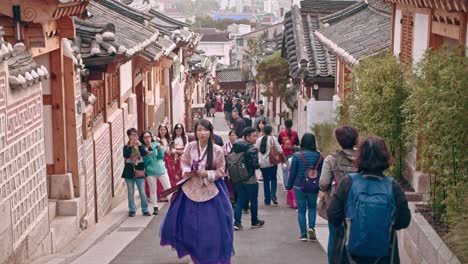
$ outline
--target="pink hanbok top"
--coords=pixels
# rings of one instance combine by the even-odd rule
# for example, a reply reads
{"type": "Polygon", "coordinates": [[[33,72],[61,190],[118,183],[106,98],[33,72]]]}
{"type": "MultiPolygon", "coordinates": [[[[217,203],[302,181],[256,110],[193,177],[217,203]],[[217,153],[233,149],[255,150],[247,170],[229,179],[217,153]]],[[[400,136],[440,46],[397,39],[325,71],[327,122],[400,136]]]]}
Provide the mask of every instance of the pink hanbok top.
{"type": "MultiPolygon", "coordinates": [[[[225,176],[224,167],[225,169],[225,161],[223,149],[219,146],[213,144],[213,169],[207,170],[208,177],[204,178],[200,178],[196,176],[190,178],[187,182],[183,184],[182,189],[187,197],[194,202],[205,202],[215,197],[220,192],[214,182],[218,179],[225,176]]],[[[204,149],[199,148],[198,141],[189,142],[181,158],[181,166],[183,175],[184,173],[192,171],[192,165],[196,162],[198,162],[198,170],[205,170],[207,159],[206,148],[204,149]]]]}

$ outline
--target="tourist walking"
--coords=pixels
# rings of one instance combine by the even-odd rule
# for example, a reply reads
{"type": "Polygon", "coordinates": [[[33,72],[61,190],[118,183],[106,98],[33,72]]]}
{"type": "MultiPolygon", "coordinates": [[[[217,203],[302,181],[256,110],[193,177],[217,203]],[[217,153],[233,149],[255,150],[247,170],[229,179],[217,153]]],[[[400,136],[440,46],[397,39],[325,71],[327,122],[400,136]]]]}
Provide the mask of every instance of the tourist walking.
{"type": "Polygon", "coordinates": [[[135,190],[135,185],[136,185],[140,196],[142,212],[144,216],[150,216],[148,208],[148,203],[145,191],[145,166],[142,157],[146,152],[138,138],[138,131],[134,128],[129,128],[126,133],[129,139],[127,143],[123,148],[123,156],[125,160],[124,170],[123,171],[122,176],[125,180],[127,188],[128,199],[129,217],[135,217],[136,209],[134,198],[135,190]]]}
{"type": "Polygon", "coordinates": [[[315,136],[310,133],[305,133],[301,140],[300,151],[294,154],[292,159],[287,189],[288,190],[294,189],[296,199],[298,208],[298,222],[300,230],[300,235],[299,239],[303,241],[312,240],[316,240],[315,228],[316,220],[316,206],[318,195],[320,174],[322,169],[323,161],[321,154],[317,150],[315,136]],[[308,216],[306,220],[306,211],[308,216]]]}
{"type": "Polygon", "coordinates": [[[257,124],[257,126],[255,127],[257,131],[257,133],[259,137],[264,135],[264,129],[265,125],[266,125],[268,124],[264,121],[260,120],[257,124]]]}
{"type": "Polygon", "coordinates": [[[333,195],[330,205],[327,211],[329,221],[336,229],[332,257],[332,263],[357,263],[400,264],[396,231],[408,227],[411,219],[411,215],[406,198],[402,189],[396,180],[382,173],[391,166],[392,158],[383,139],[375,136],[369,136],[359,145],[355,162],[358,172],[344,176],[333,195]]]}
{"type": "Polygon", "coordinates": [[[255,146],[259,151],[258,155],[260,168],[263,178],[264,194],[264,201],[265,205],[270,205],[271,202],[276,205],[278,204],[276,193],[277,189],[277,173],[278,163],[275,164],[271,162],[270,155],[272,155],[271,150],[273,148],[275,148],[277,153],[282,155],[282,149],[275,137],[271,136],[272,128],[269,124],[264,127],[264,135],[257,139],[255,146]]]}
{"type": "MultiPolygon", "coordinates": [[[[172,187],[176,184],[171,180],[171,178],[175,178],[171,176],[173,170],[171,170],[173,165],[173,156],[171,150],[171,138],[168,127],[164,124],[160,124],[158,127],[156,141],[160,143],[160,146],[164,152],[164,159],[163,159],[166,170],[169,177],[170,183],[172,187]]],[[[157,191],[158,201],[167,201],[166,197],[160,197],[160,193],[162,193],[165,189],[160,180],[157,183],[157,191]]]]}
{"type": "Polygon", "coordinates": [[[222,148],[212,143],[213,125],[207,120],[200,120],[195,126],[196,141],[189,143],[181,158],[181,163],[186,180],[179,190],[177,195],[170,207],[161,227],[161,245],[170,245],[176,250],[179,258],[189,255],[195,264],[230,264],[233,251],[233,237],[232,210],[227,189],[223,179],[225,167],[224,154],[222,148]]]}
{"type": "Polygon", "coordinates": [[[170,164],[167,168],[171,183],[172,186],[175,186],[177,182],[182,179],[182,171],[180,165],[180,156],[183,154],[185,147],[189,141],[187,136],[183,125],[179,123],[174,126],[170,146],[171,150],[169,156],[170,154],[170,164]]]}
{"type": "MultiPolygon", "coordinates": [[[[338,150],[334,153],[329,155],[325,158],[319,183],[321,192],[319,193],[320,201],[318,207],[318,214],[327,220],[327,209],[333,194],[343,178],[348,173],[355,173],[357,170],[353,164],[356,156],[356,151],[354,148],[358,141],[358,132],[354,127],[348,126],[341,126],[335,129],[335,136],[342,149],[338,150]]],[[[327,252],[329,264],[333,264],[332,259],[332,253],[335,230],[334,226],[328,222],[329,231],[328,248],[327,252]]]]}
{"type": "MultiPolygon", "coordinates": [[[[235,142],[233,146],[232,152],[239,154],[240,152],[244,157],[241,165],[240,166],[246,169],[248,179],[235,183],[235,188],[238,194],[235,207],[234,218],[234,230],[239,230],[243,229],[241,221],[243,207],[244,207],[247,201],[250,201],[251,223],[252,228],[262,227],[266,221],[258,218],[258,195],[259,185],[255,174],[255,170],[260,168],[258,161],[258,151],[253,144],[255,144],[257,139],[257,135],[255,131],[252,127],[246,127],[243,133],[243,139],[235,142]]],[[[232,177],[231,170],[228,163],[228,169],[232,177]]]]}
{"type": "Polygon", "coordinates": [[[225,99],[224,106],[224,117],[227,124],[228,125],[229,125],[232,117],[231,114],[233,109],[233,105],[232,101],[230,97],[226,97],[225,99]]]}
{"type": "MultiPolygon", "coordinates": [[[[285,119],[284,123],[285,129],[280,132],[278,137],[278,141],[281,146],[283,150],[283,152],[286,158],[286,160],[290,158],[293,154],[292,150],[294,146],[299,146],[299,138],[297,132],[297,131],[292,130],[293,123],[291,119],[285,119]]],[[[285,187],[287,186],[288,182],[288,173],[286,164],[283,164],[282,168],[283,176],[283,183],[285,187]]]]}
{"type": "Polygon", "coordinates": [[[244,119],[239,116],[239,112],[237,110],[233,110],[232,113],[233,123],[232,123],[230,128],[236,131],[236,133],[238,137],[242,137],[243,135],[244,128],[246,127],[244,119]]]}
{"type": "Polygon", "coordinates": [[[264,115],[264,111],[265,110],[261,109],[258,111],[258,115],[257,115],[254,120],[253,127],[256,128],[258,127],[258,123],[262,121],[263,121],[264,124],[268,124],[267,119],[264,115]]]}
{"type": "MultiPolygon", "coordinates": [[[[149,185],[151,201],[153,206],[153,215],[157,215],[159,210],[158,206],[157,185],[157,181],[159,181],[165,190],[171,188],[169,177],[165,166],[163,161],[164,157],[164,151],[162,147],[160,142],[155,141],[151,132],[149,131],[144,131],[140,136],[140,140],[143,145],[145,149],[145,154],[143,157],[147,179],[148,185],[149,185]]],[[[171,195],[166,198],[170,200],[171,195]]]]}

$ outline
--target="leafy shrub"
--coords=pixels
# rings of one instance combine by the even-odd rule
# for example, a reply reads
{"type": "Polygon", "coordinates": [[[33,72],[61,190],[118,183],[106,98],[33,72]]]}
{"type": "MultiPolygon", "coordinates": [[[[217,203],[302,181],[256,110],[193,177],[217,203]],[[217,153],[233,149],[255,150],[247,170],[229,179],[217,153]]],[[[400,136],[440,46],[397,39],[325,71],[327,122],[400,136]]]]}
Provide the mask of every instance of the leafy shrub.
{"type": "Polygon", "coordinates": [[[408,91],[404,77],[404,73],[403,69],[395,57],[389,53],[385,53],[362,59],[357,66],[353,68],[351,79],[351,91],[347,96],[344,103],[338,110],[338,116],[340,123],[353,125],[359,130],[361,135],[373,134],[384,138],[394,158],[394,164],[389,170],[389,174],[397,178],[401,178],[403,171],[404,156],[406,155],[405,144],[408,138],[404,125],[404,117],[402,111],[402,106],[408,95],[408,91]]]}
{"type": "Polygon", "coordinates": [[[337,126],[335,123],[328,122],[326,123],[315,124],[312,126],[312,130],[316,138],[317,143],[317,147],[324,157],[330,154],[335,152],[337,150],[341,149],[335,137],[334,130],[337,126]]]}

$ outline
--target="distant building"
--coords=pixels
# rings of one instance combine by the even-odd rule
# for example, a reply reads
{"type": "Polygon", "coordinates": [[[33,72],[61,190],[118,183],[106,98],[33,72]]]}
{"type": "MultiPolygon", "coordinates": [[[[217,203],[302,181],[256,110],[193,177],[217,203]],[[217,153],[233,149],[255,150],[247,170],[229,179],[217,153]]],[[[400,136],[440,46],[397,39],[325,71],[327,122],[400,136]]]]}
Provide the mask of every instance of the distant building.
{"type": "Polygon", "coordinates": [[[214,56],[218,59],[218,63],[226,65],[231,65],[231,60],[230,58],[232,45],[229,38],[229,34],[221,31],[215,28],[199,28],[193,30],[202,36],[199,44],[198,49],[204,51],[206,56],[214,56]]]}
{"type": "Polygon", "coordinates": [[[231,38],[246,34],[250,32],[251,32],[251,27],[250,25],[240,24],[232,24],[227,27],[227,32],[230,34],[231,38]]]}

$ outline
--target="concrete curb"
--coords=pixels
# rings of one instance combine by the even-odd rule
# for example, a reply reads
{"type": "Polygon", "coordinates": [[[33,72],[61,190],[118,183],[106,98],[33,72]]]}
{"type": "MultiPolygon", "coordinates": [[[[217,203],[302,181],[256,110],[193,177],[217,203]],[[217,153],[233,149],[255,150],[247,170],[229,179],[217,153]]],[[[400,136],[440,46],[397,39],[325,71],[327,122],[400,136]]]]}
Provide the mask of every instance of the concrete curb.
{"type": "MultiPolygon", "coordinates": [[[[79,257],[109,234],[118,228],[128,217],[128,209],[127,207],[128,203],[126,199],[116,207],[97,224],[83,231],[70,243],[58,252],[53,254],[42,257],[31,263],[33,264],[67,264],[72,262],[79,257]]],[[[136,207],[140,209],[140,200],[138,195],[135,198],[136,207]]]]}

